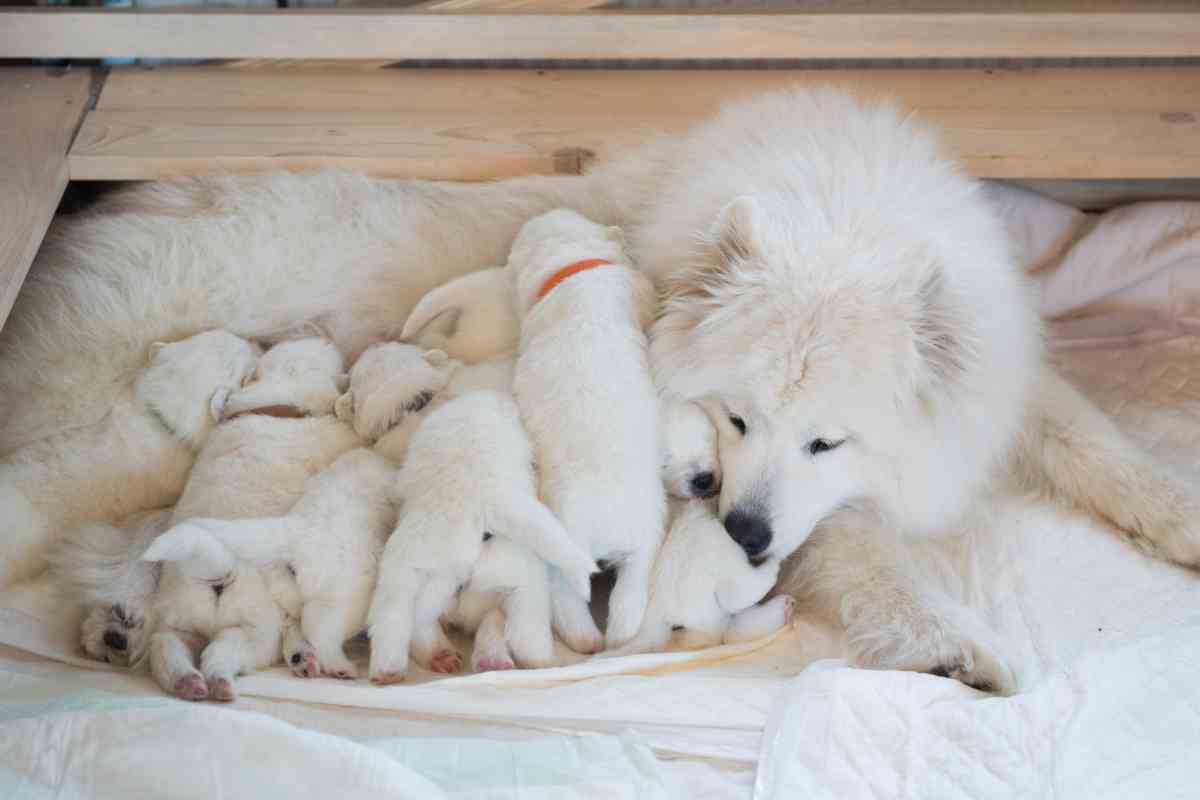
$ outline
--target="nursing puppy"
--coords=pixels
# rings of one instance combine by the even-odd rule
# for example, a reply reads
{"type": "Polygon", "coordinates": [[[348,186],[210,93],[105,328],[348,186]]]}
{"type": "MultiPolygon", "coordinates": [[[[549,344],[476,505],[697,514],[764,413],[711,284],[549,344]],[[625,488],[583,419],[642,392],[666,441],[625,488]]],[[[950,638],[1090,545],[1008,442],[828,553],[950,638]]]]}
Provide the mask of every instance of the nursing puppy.
{"type": "Polygon", "coordinates": [[[396,487],[403,506],[400,520],[385,549],[376,590],[368,617],[371,642],[370,678],[378,684],[401,682],[407,670],[410,652],[420,666],[437,671],[458,671],[462,661],[447,642],[438,620],[449,611],[458,589],[471,581],[491,542],[502,538],[522,543],[564,572],[571,588],[587,598],[595,563],[569,538],[554,515],[538,501],[532,448],[521,425],[515,402],[503,393],[481,390],[464,393],[433,410],[413,435],[396,487]]]}
{"type": "Polygon", "coordinates": [[[639,630],[647,603],[651,567],[662,539],[666,505],[660,474],[658,397],[649,373],[645,329],[656,310],[652,283],[629,266],[618,234],[566,209],[540,215],[525,225],[514,244],[508,266],[515,276],[517,307],[522,319],[520,350],[513,384],[523,421],[535,445],[541,473],[541,496],[577,543],[595,558],[617,566],[617,576],[610,600],[606,639],[596,628],[587,604],[575,593],[556,586],[554,602],[555,632],[574,650],[587,653],[624,644],[639,630]]]}
{"type": "Polygon", "coordinates": [[[338,418],[354,425],[366,441],[378,439],[373,448],[352,449],[307,482],[303,495],[285,515],[237,520],[198,518],[181,523],[163,536],[158,548],[183,548],[203,555],[215,576],[234,570],[238,561],[257,568],[285,563],[294,576],[300,602],[299,623],[303,641],[299,647],[285,647],[285,658],[300,677],[314,677],[323,674],[343,679],[355,678],[358,671],[342,650],[344,642],[366,628],[366,616],[376,582],[378,562],[387,538],[396,525],[397,509],[394,499],[394,485],[403,450],[389,434],[410,415],[416,415],[445,384],[453,365],[441,352],[426,352],[409,344],[385,343],[367,349],[350,373],[350,390],[337,399],[338,418]]]}
{"type": "MultiPolygon", "coordinates": [[[[287,512],[303,492],[310,477],[362,442],[352,429],[332,415],[343,364],[336,348],[322,339],[306,339],[278,344],[262,356],[252,382],[229,397],[222,410],[224,422],[213,432],[199,456],[172,517],[173,525],[195,517],[242,518],[287,512]]],[[[239,565],[227,574],[220,559],[214,562],[191,546],[164,545],[161,537],[149,546],[144,559],[165,562],[155,602],[156,629],[148,647],[151,672],[165,690],[187,700],[234,700],[234,676],[278,662],[287,617],[299,615],[294,579],[284,566],[263,571],[239,565]]]]}
{"type": "Polygon", "coordinates": [[[160,565],[140,559],[150,542],[166,529],[172,514],[171,508],[134,514],[116,525],[100,522],[86,523],[70,530],[50,547],[49,560],[51,574],[65,597],[84,608],[84,616],[81,626],[81,642],[84,652],[91,658],[121,666],[132,666],[142,661],[152,624],[153,601],[160,574],[160,565]]]}
{"type": "Polygon", "coordinates": [[[29,444],[0,463],[0,589],[35,575],[47,566],[47,549],[63,534],[87,521],[116,522],[132,514],[170,505],[179,497],[198,448],[202,446],[213,427],[223,400],[247,378],[261,352],[255,344],[223,331],[209,331],[175,343],[157,343],[150,348],[150,361],[101,422],[29,444]]]}
{"type": "Polygon", "coordinates": [[[512,277],[506,268],[500,267],[473,272],[438,287],[423,297],[406,320],[401,332],[401,340],[417,343],[424,347],[443,350],[455,359],[471,365],[512,355],[517,349],[520,325],[513,302],[512,277]]]}

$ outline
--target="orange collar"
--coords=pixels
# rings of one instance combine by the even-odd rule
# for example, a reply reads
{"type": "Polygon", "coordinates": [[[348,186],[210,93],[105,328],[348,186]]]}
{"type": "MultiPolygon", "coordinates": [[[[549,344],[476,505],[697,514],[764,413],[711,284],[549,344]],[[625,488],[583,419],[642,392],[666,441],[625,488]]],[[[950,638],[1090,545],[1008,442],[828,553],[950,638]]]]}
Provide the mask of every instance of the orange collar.
{"type": "Polygon", "coordinates": [[[600,266],[613,264],[609,260],[598,258],[593,258],[572,263],[557,271],[547,279],[538,292],[535,300],[540,300],[561,283],[570,277],[581,272],[600,266]]]}

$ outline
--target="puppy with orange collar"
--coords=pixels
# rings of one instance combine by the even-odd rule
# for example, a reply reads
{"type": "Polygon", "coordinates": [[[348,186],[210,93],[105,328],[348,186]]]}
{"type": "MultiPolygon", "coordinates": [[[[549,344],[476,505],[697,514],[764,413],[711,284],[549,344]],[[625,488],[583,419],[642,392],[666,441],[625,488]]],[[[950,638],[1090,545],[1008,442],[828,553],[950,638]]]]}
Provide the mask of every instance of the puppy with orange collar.
{"type": "Polygon", "coordinates": [[[660,473],[659,400],[648,366],[646,329],[655,314],[656,298],[652,282],[629,265],[619,231],[596,224],[571,211],[557,210],[532,219],[521,229],[507,262],[516,282],[516,304],[522,327],[514,387],[523,422],[534,444],[540,469],[542,499],[561,520],[569,535],[593,557],[616,567],[617,575],[610,601],[606,636],[602,638],[583,599],[559,581],[554,596],[555,630],[568,646],[581,653],[619,646],[637,634],[647,605],[651,569],[664,534],[666,500],[660,473]]]}

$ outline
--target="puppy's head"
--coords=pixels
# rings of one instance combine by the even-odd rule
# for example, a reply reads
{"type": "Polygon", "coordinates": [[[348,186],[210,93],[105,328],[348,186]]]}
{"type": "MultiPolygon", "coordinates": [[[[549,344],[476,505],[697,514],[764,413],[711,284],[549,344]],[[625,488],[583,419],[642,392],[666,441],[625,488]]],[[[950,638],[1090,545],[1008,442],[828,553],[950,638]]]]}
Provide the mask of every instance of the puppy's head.
{"type": "Polygon", "coordinates": [[[343,360],[337,348],[330,342],[322,338],[306,338],[279,343],[270,348],[261,358],[250,380],[245,386],[230,393],[224,404],[219,404],[220,418],[227,419],[240,413],[271,406],[293,406],[306,416],[326,416],[332,414],[345,380],[343,373],[343,360]]]}
{"type": "Polygon", "coordinates": [[[221,329],[198,334],[187,339],[170,343],[156,342],[150,347],[150,364],[139,374],[135,389],[136,396],[146,409],[177,437],[193,446],[199,446],[210,431],[219,415],[215,413],[224,403],[226,398],[249,377],[261,354],[261,349],[255,344],[221,329]]]}
{"type": "Polygon", "coordinates": [[[471,365],[515,352],[519,336],[519,323],[514,306],[511,274],[503,268],[492,268],[471,273],[441,286],[426,294],[409,315],[401,332],[400,339],[428,349],[440,349],[452,358],[471,365]]]}
{"type": "Polygon", "coordinates": [[[371,346],[359,357],[350,374],[350,388],[338,399],[336,411],[339,418],[352,424],[359,435],[371,441],[377,440],[409,414],[419,412],[445,387],[458,365],[444,351],[423,349],[413,345],[391,342],[371,346]]]}
{"type": "Polygon", "coordinates": [[[152,626],[145,616],[137,615],[118,603],[117,605],[96,605],[89,608],[81,624],[81,644],[88,657],[118,666],[129,667],[139,663],[145,654],[152,626]]]}
{"type": "Polygon", "coordinates": [[[718,455],[716,430],[705,410],[697,403],[675,399],[664,399],[662,407],[663,451],[663,479],[669,495],[680,499],[703,498],[714,496],[720,491],[721,471],[718,455]]]}
{"type": "Polygon", "coordinates": [[[547,280],[560,270],[576,262],[593,259],[601,259],[616,264],[628,264],[624,247],[624,238],[619,228],[600,225],[573,211],[559,208],[533,218],[522,227],[510,252],[508,267],[515,281],[517,310],[522,317],[537,300],[538,293],[547,280]]]}

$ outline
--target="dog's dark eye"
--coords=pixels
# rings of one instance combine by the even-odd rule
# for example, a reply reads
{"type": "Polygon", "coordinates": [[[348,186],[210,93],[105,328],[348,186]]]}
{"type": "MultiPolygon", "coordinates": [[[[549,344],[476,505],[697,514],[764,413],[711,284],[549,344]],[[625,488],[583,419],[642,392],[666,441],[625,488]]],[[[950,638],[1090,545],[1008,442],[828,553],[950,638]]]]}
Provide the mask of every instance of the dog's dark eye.
{"type": "Polygon", "coordinates": [[[842,445],[845,440],[831,441],[832,440],[818,438],[811,441],[807,446],[809,453],[814,456],[833,450],[842,445]]]}
{"type": "Polygon", "coordinates": [[[487,542],[493,538],[493,534],[489,532],[484,532],[482,538],[482,542],[487,542]]]}
{"type": "Polygon", "coordinates": [[[736,415],[729,415],[729,422],[738,430],[740,434],[744,436],[747,430],[746,425],[743,419],[736,415]]]}

